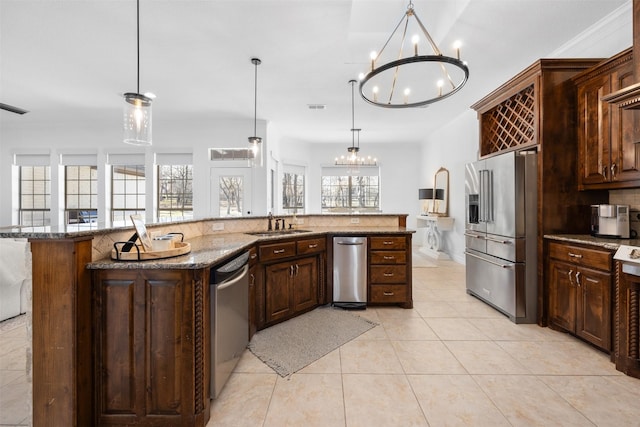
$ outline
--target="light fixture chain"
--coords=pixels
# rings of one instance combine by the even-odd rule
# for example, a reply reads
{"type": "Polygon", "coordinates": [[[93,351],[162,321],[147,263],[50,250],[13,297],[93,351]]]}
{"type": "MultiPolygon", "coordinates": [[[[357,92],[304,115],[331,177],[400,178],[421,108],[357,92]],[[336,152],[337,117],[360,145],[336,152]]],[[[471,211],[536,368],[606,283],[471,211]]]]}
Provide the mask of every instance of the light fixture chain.
{"type": "MultiPolygon", "coordinates": [[[[398,60],[402,59],[403,48],[406,37],[407,30],[408,26],[409,16],[407,13],[406,17],[405,24],[401,40],[399,53],[398,56],[398,60]]],[[[395,69],[391,87],[388,103],[391,104],[399,71],[399,65],[395,69]]]]}
{"type": "Polygon", "coordinates": [[[355,133],[354,135],[355,129],[355,109],[354,105],[355,103],[354,98],[355,100],[354,91],[354,85],[356,81],[354,80],[350,80],[352,97],[351,103],[352,111],[352,125],[351,129],[352,135],[352,147],[356,146],[355,145],[355,133]]]}

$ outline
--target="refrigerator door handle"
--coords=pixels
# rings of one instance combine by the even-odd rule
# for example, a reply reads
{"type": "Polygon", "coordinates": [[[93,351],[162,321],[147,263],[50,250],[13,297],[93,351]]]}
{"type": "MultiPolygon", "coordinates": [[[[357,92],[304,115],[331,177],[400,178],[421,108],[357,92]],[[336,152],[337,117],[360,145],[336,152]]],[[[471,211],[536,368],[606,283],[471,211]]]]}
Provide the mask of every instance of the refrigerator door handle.
{"type": "Polygon", "coordinates": [[[493,175],[491,170],[487,170],[487,186],[486,184],[487,189],[486,193],[487,203],[487,222],[494,222],[493,207],[493,175]]]}
{"type": "Polygon", "coordinates": [[[504,240],[496,239],[489,237],[485,237],[485,239],[494,242],[504,244],[511,244],[512,242],[508,240],[504,240]]]}
{"type": "Polygon", "coordinates": [[[480,223],[486,222],[486,203],[485,199],[486,195],[485,180],[485,174],[486,170],[478,170],[479,178],[479,191],[480,195],[479,200],[479,209],[478,219],[480,223]]]}
{"type": "Polygon", "coordinates": [[[465,233],[464,232],[464,236],[469,237],[480,239],[486,239],[486,237],[482,235],[477,234],[465,233]]]}
{"type": "Polygon", "coordinates": [[[489,263],[496,266],[507,269],[507,268],[511,268],[515,267],[515,264],[511,263],[509,264],[505,264],[497,263],[474,254],[467,251],[465,251],[465,255],[467,255],[481,260],[489,263]]]}

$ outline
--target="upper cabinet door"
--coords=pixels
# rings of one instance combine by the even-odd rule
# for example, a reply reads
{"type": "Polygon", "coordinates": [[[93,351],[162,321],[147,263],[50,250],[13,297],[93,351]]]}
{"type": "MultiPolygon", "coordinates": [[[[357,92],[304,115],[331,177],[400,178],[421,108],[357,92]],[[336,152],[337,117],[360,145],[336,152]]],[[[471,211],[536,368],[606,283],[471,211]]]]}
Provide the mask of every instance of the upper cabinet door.
{"type": "Polygon", "coordinates": [[[611,151],[609,126],[610,121],[609,104],[600,100],[601,97],[611,92],[611,76],[607,74],[599,74],[578,87],[578,115],[579,169],[579,186],[582,190],[590,185],[607,183],[610,179],[611,151]]]}
{"type": "MultiPolygon", "coordinates": [[[[636,110],[625,110],[612,105],[611,107],[611,148],[612,152],[611,179],[612,182],[623,182],[636,181],[640,180],[640,161],[639,157],[640,151],[637,147],[640,140],[640,111],[636,110]]],[[[636,83],[633,73],[633,64],[630,62],[626,62],[611,74],[612,91],[616,91],[636,83]]]]}

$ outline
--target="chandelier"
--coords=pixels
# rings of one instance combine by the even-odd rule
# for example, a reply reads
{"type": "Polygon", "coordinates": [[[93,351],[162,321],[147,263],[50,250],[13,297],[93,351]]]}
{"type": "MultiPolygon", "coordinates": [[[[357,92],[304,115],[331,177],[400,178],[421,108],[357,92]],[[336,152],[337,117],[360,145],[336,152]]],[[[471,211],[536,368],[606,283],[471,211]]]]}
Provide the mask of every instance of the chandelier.
{"type": "Polygon", "coordinates": [[[346,156],[343,155],[335,158],[335,165],[344,166],[377,166],[377,159],[370,157],[362,157],[358,154],[360,149],[359,135],[361,130],[360,128],[355,128],[355,106],[354,108],[355,100],[354,89],[356,81],[352,79],[348,82],[351,86],[352,128],[351,126],[352,138],[352,145],[347,148],[349,154],[346,156]],[[357,146],[356,143],[356,132],[357,134],[357,146]]]}
{"type": "Polygon", "coordinates": [[[139,0],[137,1],[137,92],[128,92],[123,94],[125,100],[124,109],[124,133],[123,142],[129,144],[143,146],[147,146],[152,144],[152,115],[151,104],[156,95],[150,93],[140,94],[140,56],[139,5],[139,0]]]}
{"type": "Polygon", "coordinates": [[[465,84],[470,73],[466,63],[460,60],[460,42],[455,43],[456,58],[443,55],[415,12],[412,0],[410,0],[405,13],[379,52],[371,52],[371,70],[366,74],[361,74],[359,89],[363,99],[372,105],[389,108],[400,108],[421,107],[444,99],[459,91],[465,84]],[[422,33],[434,54],[420,54],[420,36],[418,30],[422,33]],[[408,49],[413,56],[402,56],[409,31],[416,31],[411,40],[414,49],[408,49]],[[397,56],[384,51],[391,42],[399,43],[399,50],[397,56]],[[410,25],[412,17],[416,23],[410,25]],[[379,65],[388,58],[389,62],[379,65]],[[398,31],[402,26],[402,32],[398,31]]]}

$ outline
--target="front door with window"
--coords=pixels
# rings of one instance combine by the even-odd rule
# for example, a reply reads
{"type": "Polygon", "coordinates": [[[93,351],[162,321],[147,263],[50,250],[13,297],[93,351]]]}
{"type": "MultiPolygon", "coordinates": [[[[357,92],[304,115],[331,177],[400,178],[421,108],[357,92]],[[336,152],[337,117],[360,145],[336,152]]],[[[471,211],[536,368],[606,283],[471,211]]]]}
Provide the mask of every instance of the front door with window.
{"type": "Polygon", "coordinates": [[[247,168],[211,168],[211,213],[217,217],[237,217],[251,215],[251,169],[247,168]]]}

